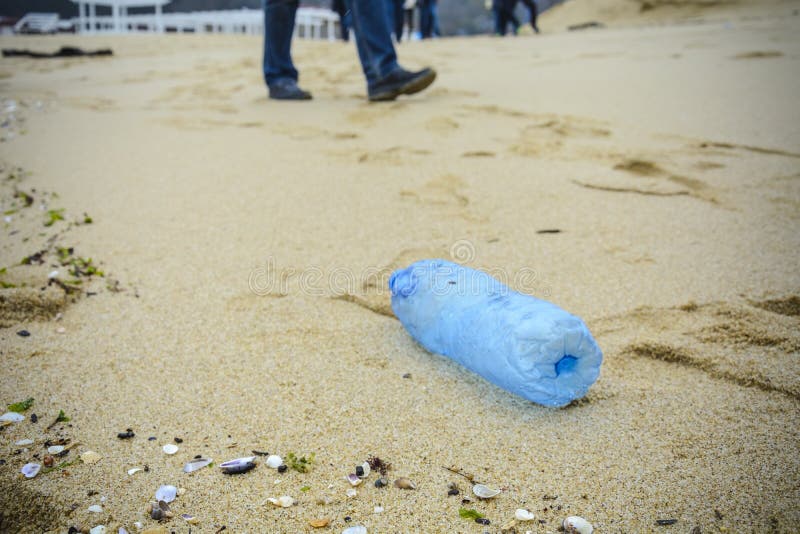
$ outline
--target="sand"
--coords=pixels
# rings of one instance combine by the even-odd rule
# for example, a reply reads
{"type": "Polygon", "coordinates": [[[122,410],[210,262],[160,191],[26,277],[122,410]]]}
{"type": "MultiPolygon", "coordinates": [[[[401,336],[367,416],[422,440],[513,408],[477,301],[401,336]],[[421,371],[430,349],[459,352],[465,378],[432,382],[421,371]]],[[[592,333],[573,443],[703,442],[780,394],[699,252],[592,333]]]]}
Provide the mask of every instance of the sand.
{"type": "Polygon", "coordinates": [[[367,104],[353,44],[297,42],[294,53],[313,102],[269,102],[259,74],[261,38],[237,36],[2,37],[1,46],[53,50],[64,44],[114,48],[113,58],[0,61],[0,92],[3,102],[1,207],[11,211],[0,246],[3,288],[0,292],[0,403],[36,399],[25,420],[0,431],[2,532],[66,532],[69,526],[156,527],[144,510],[162,483],[183,487],[167,531],[188,533],[182,512],[199,518],[191,532],[308,532],[311,519],[330,517],[332,533],[357,524],[373,532],[497,532],[521,507],[538,517],[517,531],[555,532],[566,515],[582,515],[600,532],[793,532],[800,520],[798,403],[800,399],[800,106],[800,18],[782,3],[753,18],[731,16],[559,34],[543,16],[541,37],[444,39],[400,46],[400,58],[407,66],[435,65],[441,76],[428,92],[381,106],[367,104]],[[498,273],[516,288],[556,303],[584,319],[606,355],[600,378],[585,398],[563,409],[547,409],[511,395],[455,364],[418,347],[391,314],[385,280],[391,270],[424,257],[446,257],[498,273]],[[198,453],[222,462],[254,451],[316,455],[311,471],[278,473],[263,464],[243,475],[224,476],[216,465],[187,476],[181,466],[198,453]],[[91,449],[103,457],[97,464],[75,463],[25,481],[20,467],[45,455],[44,442],[62,437],[76,444],[59,464],[91,449]],[[372,454],[393,464],[386,478],[409,477],[418,489],[374,488],[374,473],[350,499],[344,477],[372,454]],[[58,259],[58,246],[66,263],[89,258],[106,276],[81,276],[81,288],[68,296],[55,284],[41,291],[51,270],[60,282],[73,279],[58,259]],[[493,500],[461,503],[470,494],[470,482],[445,466],[504,491],[493,500]],[[486,514],[488,527],[458,516],[462,507],[486,514]],[[276,509],[268,497],[293,496],[296,506],[276,509]],[[20,260],[42,250],[44,264],[19,265],[20,260]],[[177,437],[183,440],[173,457],[160,450],[177,437]],[[46,430],[61,410],[72,419],[46,430]],[[48,209],[64,216],[46,228],[48,209]],[[30,208],[15,190],[33,196],[30,208]],[[134,439],[116,438],[131,427],[134,439]],[[452,482],[462,494],[447,496],[452,482]]]}

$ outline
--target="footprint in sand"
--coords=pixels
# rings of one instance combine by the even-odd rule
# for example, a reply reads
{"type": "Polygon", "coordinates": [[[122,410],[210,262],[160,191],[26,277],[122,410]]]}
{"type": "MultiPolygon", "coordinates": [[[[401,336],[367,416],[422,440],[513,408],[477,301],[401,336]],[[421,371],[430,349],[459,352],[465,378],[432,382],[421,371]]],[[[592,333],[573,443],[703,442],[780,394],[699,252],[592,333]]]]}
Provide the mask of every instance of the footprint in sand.
{"type": "Polygon", "coordinates": [[[745,303],[715,303],[704,305],[690,303],[681,307],[665,309],[641,308],[618,319],[624,322],[637,324],[639,332],[652,332],[653,339],[640,340],[627,346],[624,355],[654,359],[686,366],[744,387],[754,387],[767,391],[775,391],[800,400],[800,368],[795,364],[800,352],[800,297],[792,295],[788,297],[745,303]]]}

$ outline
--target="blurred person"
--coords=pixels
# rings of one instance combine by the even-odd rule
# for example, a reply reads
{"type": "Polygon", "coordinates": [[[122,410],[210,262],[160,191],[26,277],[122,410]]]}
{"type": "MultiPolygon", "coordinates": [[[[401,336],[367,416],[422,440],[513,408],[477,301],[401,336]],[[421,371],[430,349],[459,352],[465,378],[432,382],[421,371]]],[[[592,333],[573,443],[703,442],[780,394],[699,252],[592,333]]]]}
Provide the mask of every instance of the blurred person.
{"type": "MultiPolygon", "coordinates": [[[[429,67],[415,72],[406,70],[399,65],[392,40],[385,2],[372,0],[344,0],[351,16],[358,53],[367,84],[367,94],[370,101],[393,101],[397,96],[414,94],[427,88],[435,79],[437,73],[429,67]]],[[[299,0],[262,0],[264,12],[264,39],[263,72],[270,99],[287,100],[311,100],[311,93],[300,88],[297,82],[299,76],[291,57],[291,43],[299,0]]]]}
{"type": "Polygon", "coordinates": [[[341,38],[343,41],[348,42],[349,38],[350,16],[345,4],[344,0],[332,0],[332,4],[331,9],[338,14],[340,20],[341,38]]]}
{"type": "Polygon", "coordinates": [[[416,0],[405,0],[403,6],[405,22],[405,26],[409,29],[407,35],[409,40],[411,40],[414,32],[414,13],[416,6],[416,0]]]}
{"type": "Polygon", "coordinates": [[[524,5],[526,6],[529,11],[530,17],[530,24],[535,33],[540,33],[538,26],[537,27],[538,9],[535,0],[521,0],[524,5]]]}

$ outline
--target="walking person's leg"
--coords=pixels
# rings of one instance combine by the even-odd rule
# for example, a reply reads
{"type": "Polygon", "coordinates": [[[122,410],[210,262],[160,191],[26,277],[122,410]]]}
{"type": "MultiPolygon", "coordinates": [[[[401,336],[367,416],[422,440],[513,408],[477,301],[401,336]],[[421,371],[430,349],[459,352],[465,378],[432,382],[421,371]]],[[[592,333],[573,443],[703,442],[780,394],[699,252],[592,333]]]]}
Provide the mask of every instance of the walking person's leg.
{"type": "Polygon", "coordinates": [[[293,64],[291,56],[291,43],[295,22],[295,16],[298,5],[298,0],[262,0],[264,12],[264,41],[263,72],[265,81],[269,89],[269,97],[275,99],[302,100],[311,99],[311,94],[299,88],[297,84],[298,72],[293,64]]]}
{"type": "Polygon", "coordinates": [[[352,15],[358,53],[367,82],[368,96],[371,101],[392,100],[402,94],[411,94],[421,91],[431,84],[437,75],[434,70],[427,68],[417,72],[406,71],[398,63],[385,10],[387,4],[371,0],[349,0],[347,3],[352,15]]]}

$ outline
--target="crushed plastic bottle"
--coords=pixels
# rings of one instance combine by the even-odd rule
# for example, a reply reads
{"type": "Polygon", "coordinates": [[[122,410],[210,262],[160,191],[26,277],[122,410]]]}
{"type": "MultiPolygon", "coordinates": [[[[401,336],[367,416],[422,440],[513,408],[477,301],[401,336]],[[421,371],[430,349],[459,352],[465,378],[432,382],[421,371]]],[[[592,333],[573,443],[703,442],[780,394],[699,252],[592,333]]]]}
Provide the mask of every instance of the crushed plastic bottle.
{"type": "Polygon", "coordinates": [[[584,396],[599,376],[603,354],[582,320],[551,303],[515,291],[485,273],[444,260],[434,259],[419,261],[392,274],[389,283],[393,311],[413,338],[430,351],[447,356],[504,389],[544,406],[559,407],[584,396]]]}

